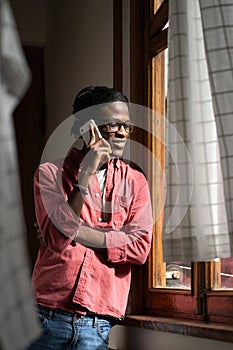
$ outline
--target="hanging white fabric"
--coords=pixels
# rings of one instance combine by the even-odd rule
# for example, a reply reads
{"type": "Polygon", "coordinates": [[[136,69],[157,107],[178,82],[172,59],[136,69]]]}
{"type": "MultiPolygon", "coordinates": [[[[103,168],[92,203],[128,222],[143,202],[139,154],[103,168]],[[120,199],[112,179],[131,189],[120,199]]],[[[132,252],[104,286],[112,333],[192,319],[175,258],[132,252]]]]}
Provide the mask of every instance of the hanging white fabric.
{"type": "Polygon", "coordinates": [[[233,113],[233,2],[230,0],[217,0],[213,1],[199,0],[202,18],[205,46],[212,96],[219,143],[220,155],[226,206],[229,238],[229,242],[230,256],[233,257],[233,119],[232,121],[233,113]]]}
{"type": "Polygon", "coordinates": [[[0,262],[1,266],[0,273],[0,341],[2,350],[19,350],[26,346],[36,338],[41,332],[35,313],[34,301],[30,281],[29,260],[26,239],[26,229],[24,224],[22,206],[20,191],[16,144],[12,113],[28,85],[30,76],[20,44],[10,6],[6,0],[0,0],[0,145],[0,244],[0,262]]]}
{"type": "Polygon", "coordinates": [[[169,5],[168,73],[168,111],[167,144],[167,195],[165,207],[163,242],[164,256],[164,261],[201,261],[227,257],[233,254],[232,206],[233,200],[233,172],[232,168],[233,160],[233,131],[232,124],[228,127],[233,110],[233,80],[232,75],[233,39],[233,6],[230,1],[202,0],[170,0],[169,5]]]}

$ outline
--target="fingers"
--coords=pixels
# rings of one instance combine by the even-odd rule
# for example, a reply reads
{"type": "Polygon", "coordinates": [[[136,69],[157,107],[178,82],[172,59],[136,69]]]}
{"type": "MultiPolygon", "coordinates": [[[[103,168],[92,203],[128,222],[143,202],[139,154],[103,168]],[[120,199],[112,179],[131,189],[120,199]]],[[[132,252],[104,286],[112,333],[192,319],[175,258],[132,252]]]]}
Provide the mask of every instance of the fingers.
{"type": "Polygon", "coordinates": [[[84,169],[87,169],[89,173],[94,173],[104,164],[110,162],[111,158],[110,153],[111,155],[111,147],[109,143],[100,135],[98,135],[98,133],[92,123],[90,123],[90,141],[88,146],[87,147],[88,151],[83,162],[84,169]]]}
{"type": "Polygon", "coordinates": [[[110,154],[109,150],[101,149],[103,150],[100,150],[98,154],[100,161],[100,165],[105,163],[109,162],[111,158],[110,159],[110,154]]]}
{"type": "Polygon", "coordinates": [[[90,124],[90,137],[91,135],[90,140],[90,142],[88,146],[89,147],[93,145],[94,143],[95,145],[96,140],[96,136],[93,124],[91,122],[90,124]]]}
{"type": "Polygon", "coordinates": [[[88,146],[88,147],[94,144],[98,141],[102,139],[103,139],[99,130],[98,131],[98,127],[95,125],[93,125],[94,120],[92,123],[91,121],[89,126],[90,128],[90,136],[91,136],[89,145],[88,146]]]}
{"type": "Polygon", "coordinates": [[[100,137],[96,136],[94,128],[92,128],[90,132],[94,134],[91,134],[91,140],[87,148],[94,149],[101,151],[101,150],[105,151],[109,153],[111,153],[111,147],[109,143],[103,138],[99,139],[99,138],[100,137]]]}
{"type": "Polygon", "coordinates": [[[94,126],[95,140],[96,142],[102,139],[104,137],[102,137],[100,132],[97,126],[95,128],[94,126]]]}
{"type": "Polygon", "coordinates": [[[95,143],[95,145],[90,148],[96,148],[97,151],[103,153],[107,153],[105,154],[110,155],[112,151],[111,148],[110,144],[104,139],[103,138],[99,140],[95,143]]]}
{"type": "Polygon", "coordinates": [[[110,161],[110,158],[111,148],[109,144],[109,143],[106,142],[106,140],[102,139],[98,141],[95,144],[90,147],[90,150],[94,153],[101,163],[105,162],[110,161]]]}
{"type": "Polygon", "coordinates": [[[109,144],[105,139],[101,139],[96,142],[88,147],[90,149],[89,150],[86,154],[83,160],[83,168],[87,170],[92,174],[96,172],[104,163],[109,162],[111,158],[110,156],[111,148],[109,144]]]}

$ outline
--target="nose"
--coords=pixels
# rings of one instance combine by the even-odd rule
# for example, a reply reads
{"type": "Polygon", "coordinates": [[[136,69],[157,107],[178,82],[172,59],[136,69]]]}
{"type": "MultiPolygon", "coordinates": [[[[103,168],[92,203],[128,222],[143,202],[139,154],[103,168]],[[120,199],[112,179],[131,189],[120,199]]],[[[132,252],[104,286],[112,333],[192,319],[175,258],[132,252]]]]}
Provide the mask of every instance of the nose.
{"type": "Polygon", "coordinates": [[[124,125],[121,125],[120,129],[117,131],[115,135],[118,137],[122,138],[126,138],[128,137],[128,133],[126,131],[124,127],[124,125]]]}

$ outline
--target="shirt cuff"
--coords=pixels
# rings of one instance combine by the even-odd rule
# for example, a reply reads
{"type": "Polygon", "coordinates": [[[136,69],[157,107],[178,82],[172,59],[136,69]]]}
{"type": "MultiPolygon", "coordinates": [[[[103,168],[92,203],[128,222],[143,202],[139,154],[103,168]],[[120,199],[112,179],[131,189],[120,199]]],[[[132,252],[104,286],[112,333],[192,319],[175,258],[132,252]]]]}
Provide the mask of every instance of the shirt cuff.
{"type": "Polygon", "coordinates": [[[126,236],[124,232],[111,231],[111,232],[106,233],[106,238],[107,256],[107,260],[112,263],[125,263],[127,258],[126,248],[127,248],[126,236]]]}

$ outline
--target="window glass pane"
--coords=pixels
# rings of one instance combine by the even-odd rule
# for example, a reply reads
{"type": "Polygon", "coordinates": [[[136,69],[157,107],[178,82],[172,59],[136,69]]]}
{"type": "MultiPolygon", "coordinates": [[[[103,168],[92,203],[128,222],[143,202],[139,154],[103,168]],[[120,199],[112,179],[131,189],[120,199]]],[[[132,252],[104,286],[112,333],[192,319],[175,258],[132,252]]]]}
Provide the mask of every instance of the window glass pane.
{"type": "Polygon", "coordinates": [[[228,258],[226,259],[221,259],[221,274],[220,272],[221,278],[221,288],[228,288],[233,289],[233,258],[228,258]]]}
{"type": "MultiPolygon", "coordinates": [[[[187,289],[191,289],[191,263],[177,262],[168,262],[164,263],[162,259],[162,234],[159,234],[160,231],[158,227],[155,231],[157,236],[156,238],[157,254],[154,260],[156,265],[154,270],[155,280],[155,288],[187,289]]],[[[168,56],[168,50],[166,49],[153,58],[152,63],[152,105],[153,109],[157,111],[160,115],[166,115],[167,88],[167,82],[168,76],[167,72],[168,56]]],[[[156,197],[155,201],[157,205],[161,202],[156,197]]],[[[159,149],[156,143],[155,149],[159,149]]],[[[158,173],[159,169],[156,168],[156,172],[158,173]]],[[[160,155],[158,153],[157,157],[158,159],[160,155]]],[[[154,181],[157,183],[159,181],[154,181]]]]}
{"type": "Polygon", "coordinates": [[[177,262],[173,262],[171,263],[167,263],[166,266],[166,287],[169,288],[175,288],[190,289],[191,287],[191,264],[189,263],[177,262]]]}
{"type": "Polygon", "coordinates": [[[212,289],[220,289],[224,290],[229,289],[233,289],[233,258],[227,258],[223,259],[216,259],[214,271],[214,288],[212,289]]]}

